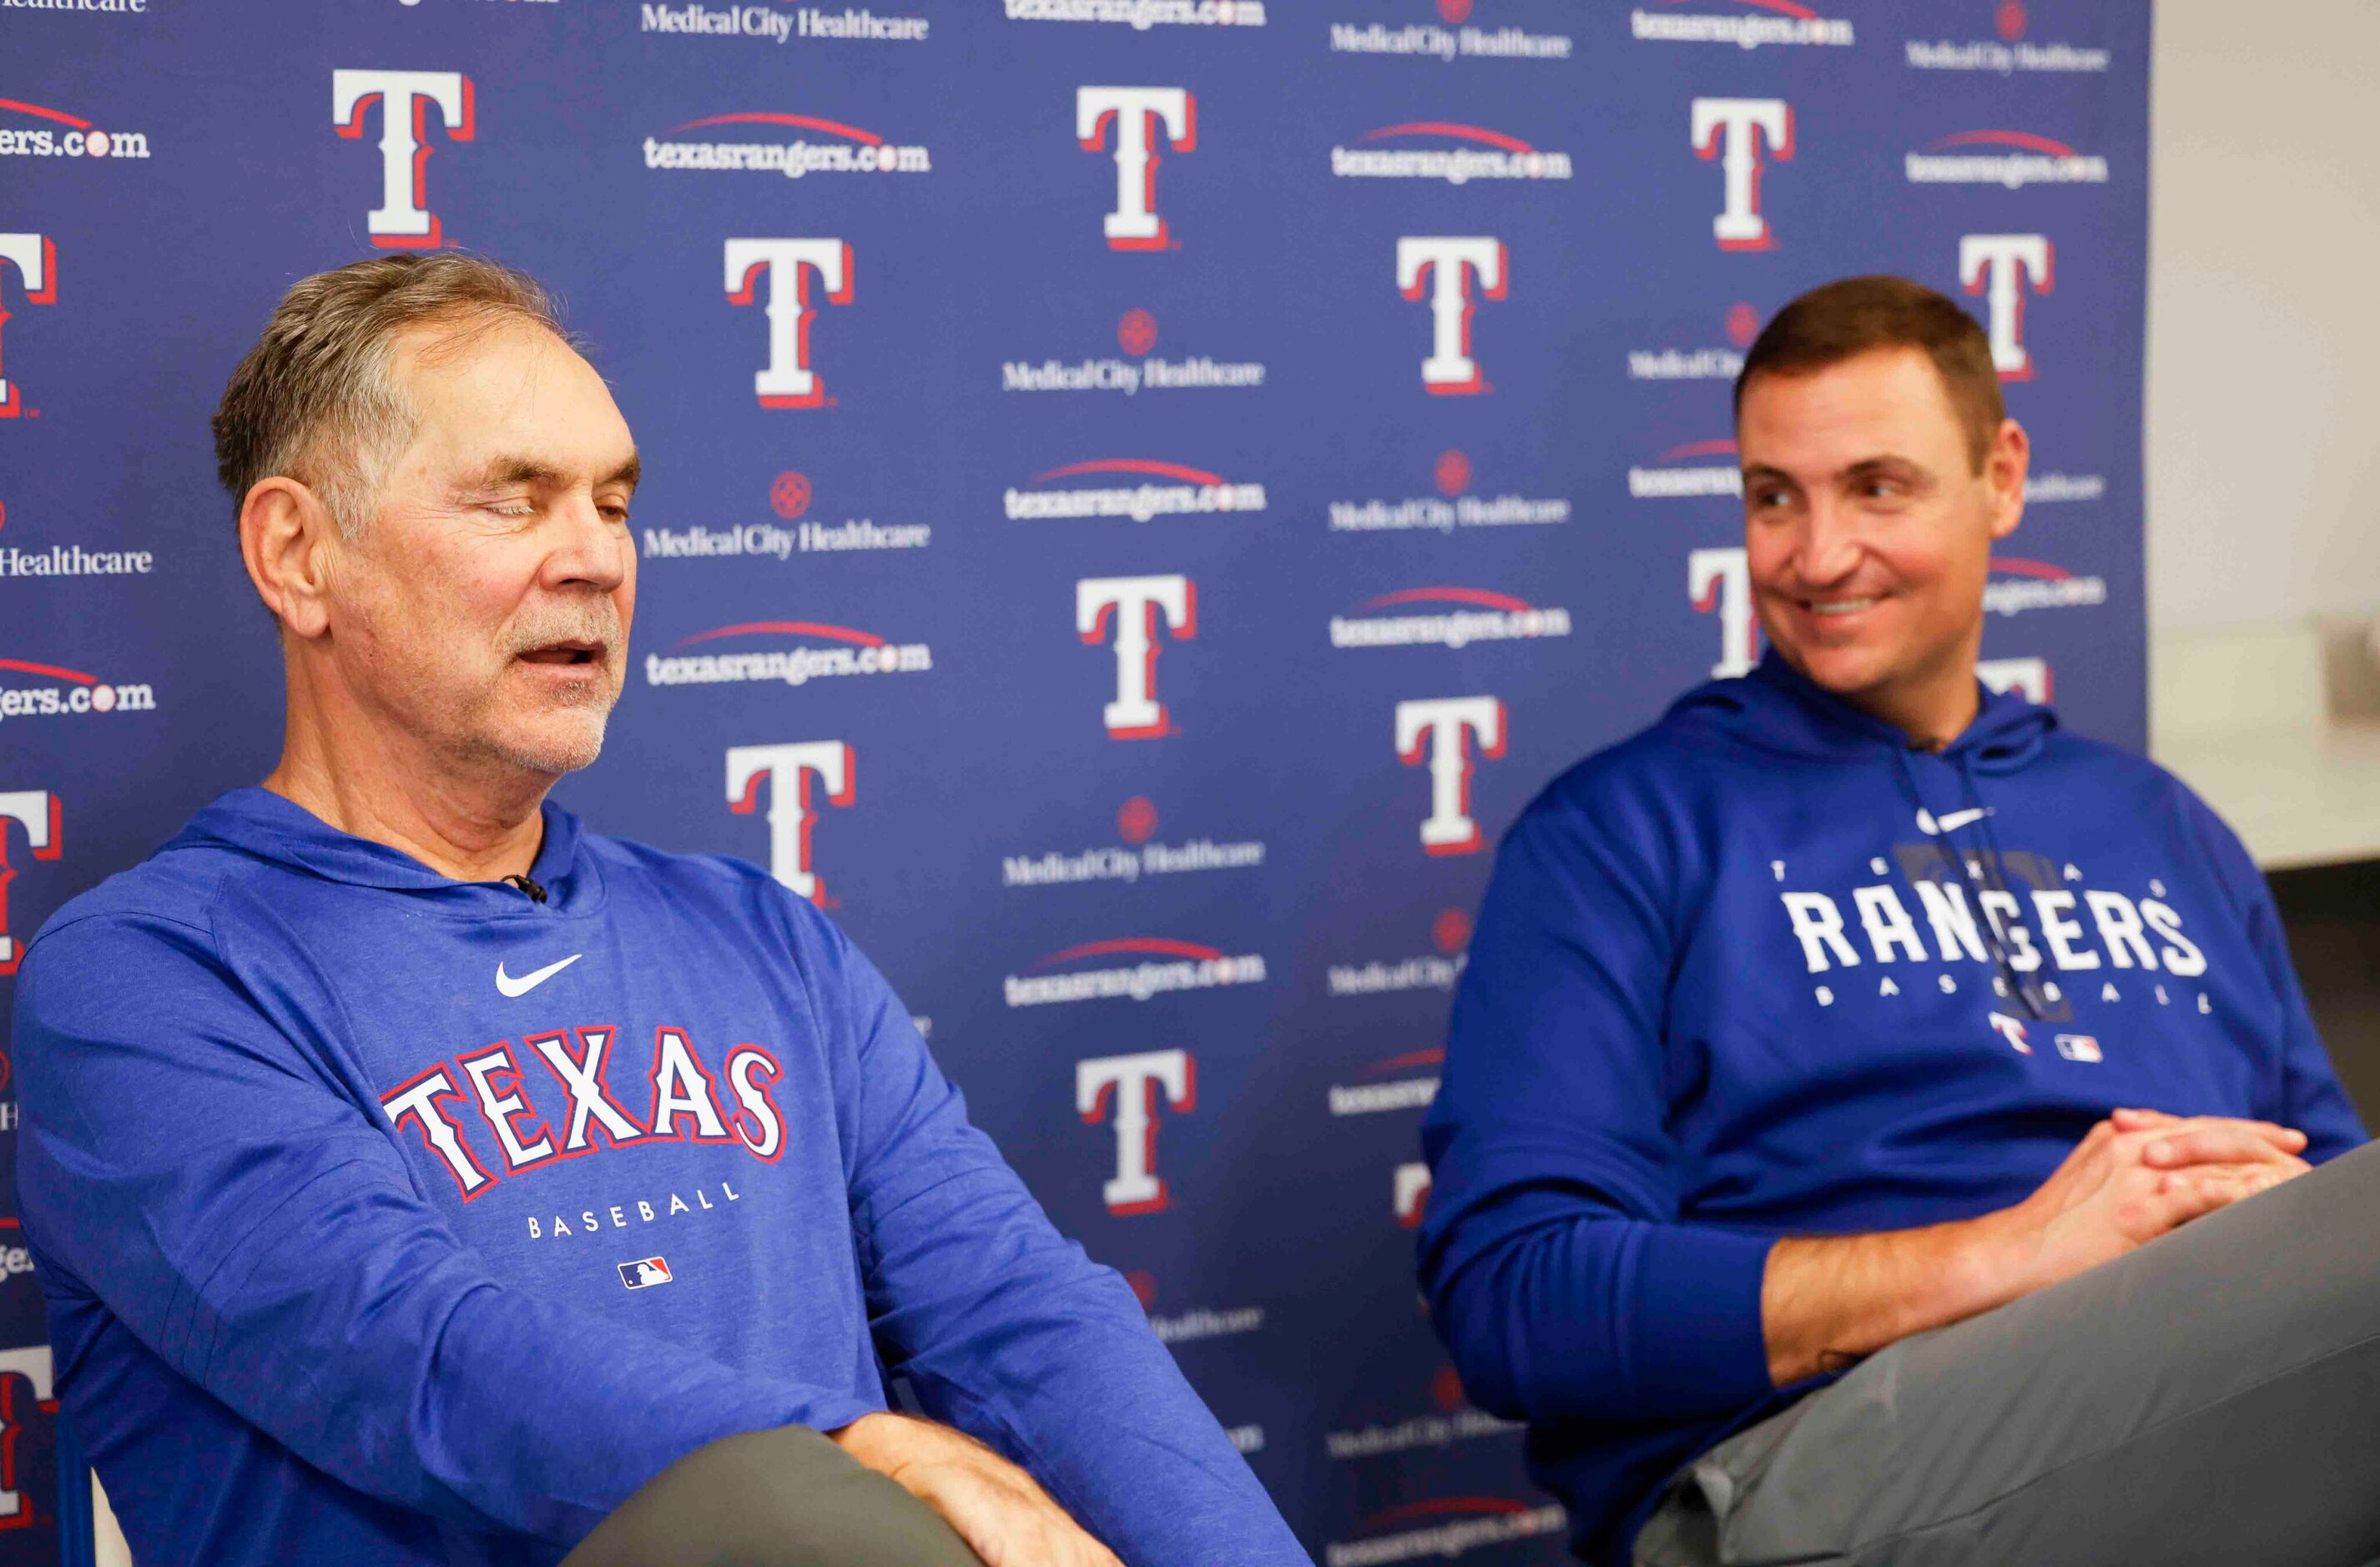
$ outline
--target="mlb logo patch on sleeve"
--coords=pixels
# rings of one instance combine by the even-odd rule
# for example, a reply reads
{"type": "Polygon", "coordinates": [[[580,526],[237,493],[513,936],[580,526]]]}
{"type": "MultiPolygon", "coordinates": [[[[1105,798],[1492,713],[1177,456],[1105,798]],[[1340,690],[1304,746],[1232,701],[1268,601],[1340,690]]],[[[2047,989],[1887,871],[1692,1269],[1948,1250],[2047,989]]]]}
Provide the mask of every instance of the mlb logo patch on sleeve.
{"type": "Polygon", "coordinates": [[[617,1267],[625,1288],[634,1290],[673,1282],[673,1276],[664,1257],[656,1257],[619,1263],[617,1267]]]}

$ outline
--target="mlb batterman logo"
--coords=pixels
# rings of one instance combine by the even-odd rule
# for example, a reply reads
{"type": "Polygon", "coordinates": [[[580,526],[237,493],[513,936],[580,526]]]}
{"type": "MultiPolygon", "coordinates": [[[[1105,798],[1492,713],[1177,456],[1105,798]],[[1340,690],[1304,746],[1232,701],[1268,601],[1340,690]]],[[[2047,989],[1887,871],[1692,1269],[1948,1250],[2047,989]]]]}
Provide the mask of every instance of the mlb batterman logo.
{"type": "Polygon", "coordinates": [[[815,408],[830,403],[822,382],[811,368],[809,333],[815,311],[810,292],[814,278],[824,290],[827,302],[841,306],[852,301],[854,283],[852,247],[837,238],[739,237],[724,243],[724,284],[730,304],[741,306],[754,302],[756,280],[764,271],[768,277],[769,356],[767,365],[753,377],[758,402],[765,408],[815,408]]]}
{"type": "Polygon", "coordinates": [[[1167,710],[1156,696],[1156,664],[1160,650],[1160,619],[1179,641],[1196,638],[1197,600],[1195,583],[1183,575],[1079,579],[1076,599],[1076,629],[1084,643],[1095,645],[1107,639],[1112,624],[1117,671],[1117,697],[1103,708],[1103,721],[1111,739],[1131,739],[1160,736],[1174,733],[1167,710]]]}
{"type": "Polygon", "coordinates": [[[656,1256],[647,1258],[617,1263],[623,1285],[629,1290],[643,1289],[674,1282],[665,1258],[656,1256]]]}
{"type": "Polygon", "coordinates": [[[810,792],[814,781],[824,788],[828,803],[845,808],[856,799],[856,763],[852,747],[841,741],[828,741],[732,747],[726,752],[725,794],[732,812],[749,815],[759,809],[759,794],[763,784],[769,784],[770,870],[775,879],[797,895],[823,907],[827,903],[824,886],[811,869],[811,836],[819,813],[810,792]]]}
{"type": "Polygon", "coordinates": [[[1420,300],[1427,285],[1432,319],[1432,351],[1421,365],[1424,389],[1433,395],[1471,395],[1489,389],[1472,353],[1471,319],[1475,307],[1472,292],[1475,279],[1481,295],[1493,301],[1506,298],[1509,287],[1509,255],[1505,244],[1491,237],[1400,237],[1395,244],[1395,283],[1406,299],[1420,300]]]}
{"type": "MultiPolygon", "coordinates": [[[[0,278],[12,263],[23,288],[26,303],[46,305],[55,302],[57,273],[55,244],[51,238],[36,232],[0,233],[0,278]]],[[[17,386],[0,375],[0,418],[18,418],[24,408],[17,386]]],[[[0,293],[0,326],[9,319],[5,304],[5,293],[0,293]]]]}
{"type": "Polygon", "coordinates": [[[1776,99],[1694,98],[1690,104],[1690,139],[1696,154],[1705,161],[1718,160],[1724,176],[1722,209],[1712,223],[1718,248],[1730,251],[1765,251],[1775,243],[1760,204],[1761,182],[1766,162],[1761,153],[1764,137],[1769,157],[1780,162],[1791,161],[1795,152],[1793,114],[1786,101],[1776,99]]]}
{"type": "Polygon", "coordinates": [[[443,242],[441,220],[427,209],[423,171],[432,150],[428,132],[428,109],[438,108],[449,140],[471,141],[475,135],[474,87],[469,78],[456,72],[353,69],[333,70],[333,121],[340,138],[361,140],[369,109],[376,103],[381,105],[382,202],[367,214],[367,231],[375,248],[436,249],[443,242]]]}
{"type": "Polygon", "coordinates": [[[1085,86],[1076,91],[1075,135],[1084,152],[1101,152],[1112,127],[1116,186],[1116,206],[1102,221],[1108,246],[1116,251],[1165,249],[1171,241],[1168,225],[1155,211],[1159,138],[1174,152],[1187,153],[1196,149],[1196,107],[1195,99],[1185,89],[1085,86]]]}

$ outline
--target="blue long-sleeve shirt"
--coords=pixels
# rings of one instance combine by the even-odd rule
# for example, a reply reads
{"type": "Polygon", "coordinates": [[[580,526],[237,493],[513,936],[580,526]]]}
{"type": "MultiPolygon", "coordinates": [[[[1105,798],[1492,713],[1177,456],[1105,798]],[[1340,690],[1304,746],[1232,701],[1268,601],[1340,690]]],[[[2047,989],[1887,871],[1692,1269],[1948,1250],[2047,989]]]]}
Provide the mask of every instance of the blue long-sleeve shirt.
{"type": "Polygon", "coordinates": [[[2183,785],[2144,759],[2058,732],[2048,709],[1989,694],[1975,723],[1940,755],[1912,752],[1900,733],[1817,689],[1772,654],[1751,676],[1700,686],[1646,733],[1581,762],[1536,800],[1503,842],[1454,1008],[1441,1089],[1423,1126],[1433,1178],[1421,1240],[1421,1281],[1467,1390],[1484,1409],[1529,1423],[1531,1467],[1570,1507],[1582,1555],[1619,1567],[1667,1476],[1711,1444],[1808,1391],[1771,1386],[1759,1311],[1767,1254],[1778,1236],[1882,1231],[1970,1217],[2021,1201],[2114,1106],[2268,1118],[2306,1130],[2317,1161],[2364,1138],[2307,1015],[2267,889],[2237,839],[2183,785]]]}
{"type": "Polygon", "coordinates": [[[966,1114],[884,979],[823,916],[742,862],[667,855],[588,833],[551,805],[532,877],[548,895],[445,879],[395,850],[338,832],[279,796],[250,788],[215,801],[155,857],[61,909],[29,949],[18,978],[19,1196],[50,1311],[61,1399],[142,1563],[549,1564],[668,1464],[718,1437],[786,1424],[833,1429],[886,1404],[882,1367],[910,1379],[925,1407],[1021,1463],[1133,1567],[1307,1563],[1251,1472],[1176,1369],[1123,1282],[1061,1237],[966,1114]]]}

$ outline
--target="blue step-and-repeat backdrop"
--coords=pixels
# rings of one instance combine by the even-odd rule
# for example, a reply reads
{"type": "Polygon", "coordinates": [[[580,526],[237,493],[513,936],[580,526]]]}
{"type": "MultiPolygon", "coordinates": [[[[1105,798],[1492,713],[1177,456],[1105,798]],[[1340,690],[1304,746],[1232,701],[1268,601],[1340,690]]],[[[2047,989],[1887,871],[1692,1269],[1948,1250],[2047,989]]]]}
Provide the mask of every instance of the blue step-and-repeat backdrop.
{"type": "MultiPolygon", "coordinates": [[[[1754,660],[1728,400],[1740,354],[1777,306],[1829,276],[1898,271],[1971,303],[2036,445],[2032,508],[1991,577],[1986,677],[2054,698],[2080,730],[2138,747],[2145,738],[2140,433],[2146,210],[2147,0],[382,0],[225,6],[189,0],[0,0],[0,975],[51,910],[152,849],[200,803],[272,765],[282,700],[272,627],[242,575],[206,425],[227,373],[291,280],[385,248],[465,247],[517,263],[559,289],[639,440],[641,611],[608,754],[560,794],[601,831],[753,858],[835,914],[900,987],[944,1064],[1060,1224],[1118,1269],[1320,1561],[1557,1560],[1561,1518],[1523,1478],[1518,1430],[1469,1406],[1416,1302],[1410,1231],[1427,1194],[1415,1136],[1496,836],[1568,761],[1646,723],[1684,686],[1754,660]]],[[[44,1562],[56,1550],[53,1387],[37,1282],[12,1230],[0,1235],[0,1563],[44,1562]]]]}

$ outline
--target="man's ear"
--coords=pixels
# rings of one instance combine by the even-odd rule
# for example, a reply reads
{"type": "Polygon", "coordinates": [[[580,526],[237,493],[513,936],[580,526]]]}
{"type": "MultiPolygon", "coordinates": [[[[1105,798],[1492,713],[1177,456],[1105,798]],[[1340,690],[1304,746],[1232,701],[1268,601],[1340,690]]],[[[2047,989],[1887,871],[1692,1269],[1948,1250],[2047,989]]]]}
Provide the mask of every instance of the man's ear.
{"type": "Polygon", "coordinates": [[[261,599],[291,634],[307,640],[321,636],[328,629],[327,573],[329,555],[336,546],[336,526],[322,500],[310,487],[285,475],[258,480],[244,498],[238,518],[240,547],[246,570],[261,599]]]}
{"type": "Polygon", "coordinates": [[[2004,418],[1996,432],[1985,463],[1985,477],[1992,493],[1991,536],[1996,540],[2007,538],[2018,527],[2022,512],[2030,459],[2030,439],[2016,419],[2004,418]]]}

